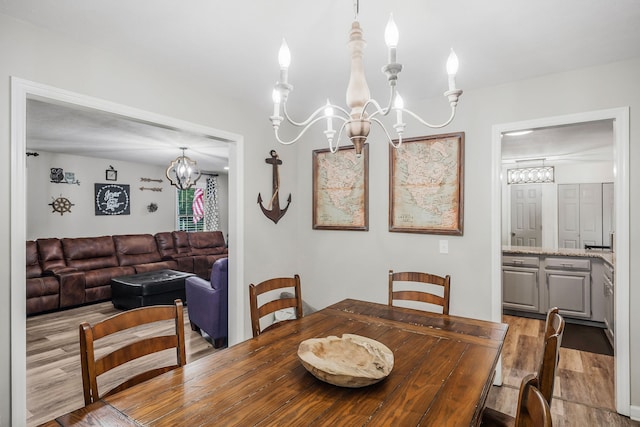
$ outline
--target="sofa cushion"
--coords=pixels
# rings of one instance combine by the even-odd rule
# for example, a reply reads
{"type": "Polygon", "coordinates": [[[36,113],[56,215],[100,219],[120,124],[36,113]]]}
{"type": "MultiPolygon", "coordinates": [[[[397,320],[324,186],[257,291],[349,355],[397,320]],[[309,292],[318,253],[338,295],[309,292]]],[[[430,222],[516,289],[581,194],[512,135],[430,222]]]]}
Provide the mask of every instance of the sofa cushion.
{"type": "Polygon", "coordinates": [[[188,233],[189,242],[191,249],[191,253],[194,255],[215,255],[224,253],[225,245],[224,237],[221,231],[212,231],[208,232],[192,232],[188,233]]]}
{"type": "Polygon", "coordinates": [[[174,241],[173,236],[171,232],[161,232],[154,235],[157,245],[158,250],[160,254],[163,258],[169,257],[176,254],[177,252],[174,245],[174,241]]]}
{"type": "Polygon", "coordinates": [[[136,234],[134,235],[113,235],[113,241],[115,245],[117,258],[120,266],[127,266],[141,264],[146,264],[156,262],[160,262],[162,258],[158,250],[155,238],[150,234],[136,234]]]}
{"type": "Polygon", "coordinates": [[[173,260],[165,260],[167,261],[154,262],[152,263],[138,264],[134,266],[136,274],[149,272],[168,269],[171,270],[176,270],[178,267],[178,262],[173,260]]]}
{"type": "Polygon", "coordinates": [[[100,236],[102,237],[82,238],[65,238],[61,239],[67,266],[86,271],[119,266],[115,251],[113,240],[111,236],[100,236]]]}
{"type": "Polygon", "coordinates": [[[36,278],[41,276],[42,272],[38,259],[37,245],[35,241],[26,241],[26,279],[36,278]]]}
{"type": "Polygon", "coordinates": [[[29,315],[51,310],[55,310],[59,308],[59,282],[52,276],[45,277],[28,279],[26,281],[26,314],[29,315]]]}
{"type": "Polygon", "coordinates": [[[27,299],[40,297],[59,294],[59,284],[55,277],[49,276],[44,277],[27,279],[26,284],[26,295],[27,299]]]}
{"type": "Polygon", "coordinates": [[[42,269],[45,272],[58,270],[66,267],[65,257],[61,240],[57,238],[46,238],[42,239],[37,239],[38,254],[42,269]]]}
{"type": "Polygon", "coordinates": [[[183,254],[190,253],[191,249],[189,239],[189,234],[185,231],[173,231],[172,234],[174,241],[174,248],[178,254],[183,254]]]}
{"type": "Polygon", "coordinates": [[[84,273],[85,281],[85,289],[88,289],[97,287],[110,285],[111,278],[126,275],[135,274],[135,269],[131,266],[127,266],[125,267],[111,267],[103,268],[87,271],[84,273]]]}

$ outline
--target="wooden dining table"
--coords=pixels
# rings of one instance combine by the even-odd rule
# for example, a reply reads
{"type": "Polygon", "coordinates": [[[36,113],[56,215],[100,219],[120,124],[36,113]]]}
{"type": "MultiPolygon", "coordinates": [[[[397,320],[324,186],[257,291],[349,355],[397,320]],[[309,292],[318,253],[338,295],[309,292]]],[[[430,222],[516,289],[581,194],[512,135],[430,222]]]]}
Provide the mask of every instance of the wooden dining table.
{"type": "Polygon", "coordinates": [[[330,426],[388,425],[403,426],[474,426],[479,424],[482,410],[493,380],[494,372],[507,330],[506,324],[433,313],[356,300],[347,299],[224,350],[220,351],[55,419],[46,426],[208,426],[299,425],[330,426]],[[387,346],[394,353],[395,365],[387,378],[375,384],[360,388],[345,388],[325,383],[306,371],[297,356],[298,346],[302,340],[346,333],[369,337],[387,346]]]}

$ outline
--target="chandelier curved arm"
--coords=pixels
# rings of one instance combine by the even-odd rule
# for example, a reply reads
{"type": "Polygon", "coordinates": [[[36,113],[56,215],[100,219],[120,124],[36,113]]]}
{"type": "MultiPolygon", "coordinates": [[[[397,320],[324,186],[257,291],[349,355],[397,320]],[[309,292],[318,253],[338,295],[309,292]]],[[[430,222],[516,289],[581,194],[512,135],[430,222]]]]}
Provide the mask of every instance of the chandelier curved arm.
{"type": "Polygon", "coordinates": [[[341,132],[345,125],[348,121],[342,117],[334,115],[330,116],[326,116],[322,115],[324,116],[319,116],[314,119],[313,120],[309,119],[305,121],[306,125],[297,125],[300,126],[305,126],[293,140],[287,141],[282,140],[279,136],[279,126],[274,126],[274,130],[276,138],[278,142],[284,145],[290,145],[296,142],[316,123],[328,117],[335,118],[339,119],[345,122],[341,128],[341,132]]]}
{"type": "Polygon", "coordinates": [[[439,124],[431,124],[425,121],[416,114],[411,111],[404,108],[400,109],[400,111],[407,113],[417,120],[419,122],[427,127],[436,129],[445,127],[452,122],[455,116],[456,110],[456,106],[451,106],[451,114],[448,120],[443,123],[439,124]]]}
{"type": "Polygon", "coordinates": [[[287,105],[285,102],[283,105],[283,110],[284,118],[290,123],[295,126],[300,127],[307,126],[315,122],[320,119],[328,117],[342,119],[340,120],[345,120],[345,118],[334,114],[335,115],[328,116],[324,115],[324,111],[328,106],[333,108],[344,113],[346,117],[350,117],[349,116],[348,112],[343,108],[339,106],[331,104],[329,105],[324,105],[315,110],[307,119],[301,122],[297,122],[290,117],[287,110],[287,105]],[[319,113],[322,116],[318,117],[319,113]]]}
{"type": "Polygon", "coordinates": [[[368,118],[372,118],[379,114],[383,116],[387,116],[390,112],[392,108],[395,98],[397,94],[395,85],[391,87],[391,93],[389,99],[388,104],[386,108],[381,108],[378,102],[374,99],[369,99],[364,105],[362,111],[361,117],[362,119],[366,110],[369,105],[373,105],[375,107],[375,111],[368,118]]]}
{"type": "Polygon", "coordinates": [[[334,154],[338,151],[340,139],[341,139],[343,132],[349,122],[348,120],[345,120],[343,124],[342,124],[338,133],[338,137],[335,140],[335,147],[333,146],[332,141],[333,140],[329,139],[329,148],[331,153],[334,154]]]}
{"type": "Polygon", "coordinates": [[[384,125],[379,119],[375,118],[370,118],[368,119],[378,124],[385,134],[387,138],[389,144],[394,148],[398,148],[401,146],[402,142],[402,135],[400,132],[398,135],[398,143],[394,144],[392,139],[389,133],[384,125]]]}

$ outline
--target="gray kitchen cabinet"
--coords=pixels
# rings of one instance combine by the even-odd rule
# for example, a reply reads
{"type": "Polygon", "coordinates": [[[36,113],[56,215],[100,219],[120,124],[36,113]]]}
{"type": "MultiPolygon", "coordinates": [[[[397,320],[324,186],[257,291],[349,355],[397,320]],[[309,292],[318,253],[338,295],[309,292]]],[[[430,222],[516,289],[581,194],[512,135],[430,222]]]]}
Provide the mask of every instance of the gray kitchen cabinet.
{"type": "Polygon", "coordinates": [[[520,311],[535,312],[540,312],[539,279],[538,281],[539,269],[539,258],[527,256],[509,256],[505,255],[503,258],[502,276],[503,292],[503,307],[509,309],[520,311]]]}
{"type": "Polygon", "coordinates": [[[546,258],[545,263],[545,270],[547,301],[546,308],[553,307],[558,307],[561,314],[569,317],[590,319],[592,314],[591,311],[591,267],[590,260],[586,259],[570,258],[546,258]]]}
{"type": "Polygon", "coordinates": [[[614,271],[613,267],[605,263],[604,265],[603,278],[604,288],[603,286],[604,304],[604,313],[605,333],[611,344],[614,348],[615,334],[615,298],[614,275],[614,271]]]}

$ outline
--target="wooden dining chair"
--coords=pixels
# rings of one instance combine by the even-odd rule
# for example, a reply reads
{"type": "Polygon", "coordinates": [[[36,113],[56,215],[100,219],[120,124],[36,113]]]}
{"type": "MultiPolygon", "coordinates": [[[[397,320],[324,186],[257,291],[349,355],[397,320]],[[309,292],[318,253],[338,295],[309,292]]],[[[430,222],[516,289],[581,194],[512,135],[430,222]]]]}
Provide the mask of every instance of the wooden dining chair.
{"type": "Polygon", "coordinates": [[[174,305],[163,305],[143,307],[117,314],[92,326],[85,322],[79,326],[80,338],[80,349],[83,386],[85,406],[103,397],[113,394],[166,372],[186,364],[183,307],[181,300],[177,299],[174,305]],[[99,393],[97,378],[105,372],[141,357],[172,348],[176,348],[176,364],[157,367],[150,369],[131,377],[105,393],[99,393]],[[112,343],[104,349],[95,349],[95,342],[118,332],[154,322],[173,319],[175,323],[175,332],[169,335],[152,336],[144,335],[138,340],[119,347],[105,354],[103,350],[111,347],[112,343]],[[101,355],[96,358],[96,353],[101,355]]]}
{"type": "Polygon", "coordinates": [[[269,279],[258,284],[250,284],[249,288],[250,298],[250,307],[252,331],[254,337],[255,337],[268,330],[282,325],[287,320],[277,321],[261,329],[260,320],[264,317],[268,315],[287,308],[294,308],[297,320],[303,316],[300,278],[297,274],[293,277],[285,277],[269,279]],[[282,298],[281,294],[276,293],[271,291],[281,290],[287,288],[293,290],[293,295],[282,298]],[[265,296],[261,300],[267,299],[266,302],[259,303],[258,299],[261,294],[265,296]],[[271,293],[268,295],[264,294],[271,293]]]}
{"type": "MultiPolygon", "coordinates": [[[[565,322],[556,306],[548,310],[544,330],[544,340],[542,353],[536,374],[531,374],[535,378],[536,386],[549,407],[551,406],[557,367],[559,362],[560,348],[564,330],[565,322]]],[[[506,414],[490,408],[485,408],[483,415],[483,425],[493,426],[514,425],[514,420],[506,414]]]]}
{"type": "Polygon", "coordinates": [[[481,427],[552,427],[552,419],[550,411],[550,406],[538,388],[537,389],[538,380],[535,374],[529,374],[523,378],[521,383],[515,417],[511,417],[508,415],[486,408],[483,412],[482,416],[481,427]]]}
{"type": "Polygon", "coordinates": [[[539,380],[538,388],[541,392],[549,405],[551,405],[557,368],[559,362],[560,350],[563,335],[565,326],[565,322],[557,307],[549,309],[546,316],[543,353],[539,363],[537,374],[538,382],[539,380]]]}
{"type": "Polygon", "coordinates": [[[450,275],[443,277],[431,274],[418,272],[398,272],[394,273],[393,270],[389,270],[389,285],[388,302],[389,306],[394,306],[393,301],[398,300],[419,301],[417,302],[432,304],[442,306],[442,314],[449,314],[449,305],[450,275]],[[394,282],[417,282],[442,287],[444,295],[440,296],[431,292],[427,285],[424,290],[410,289],[412,290],[394,288],[394,282]]]}

